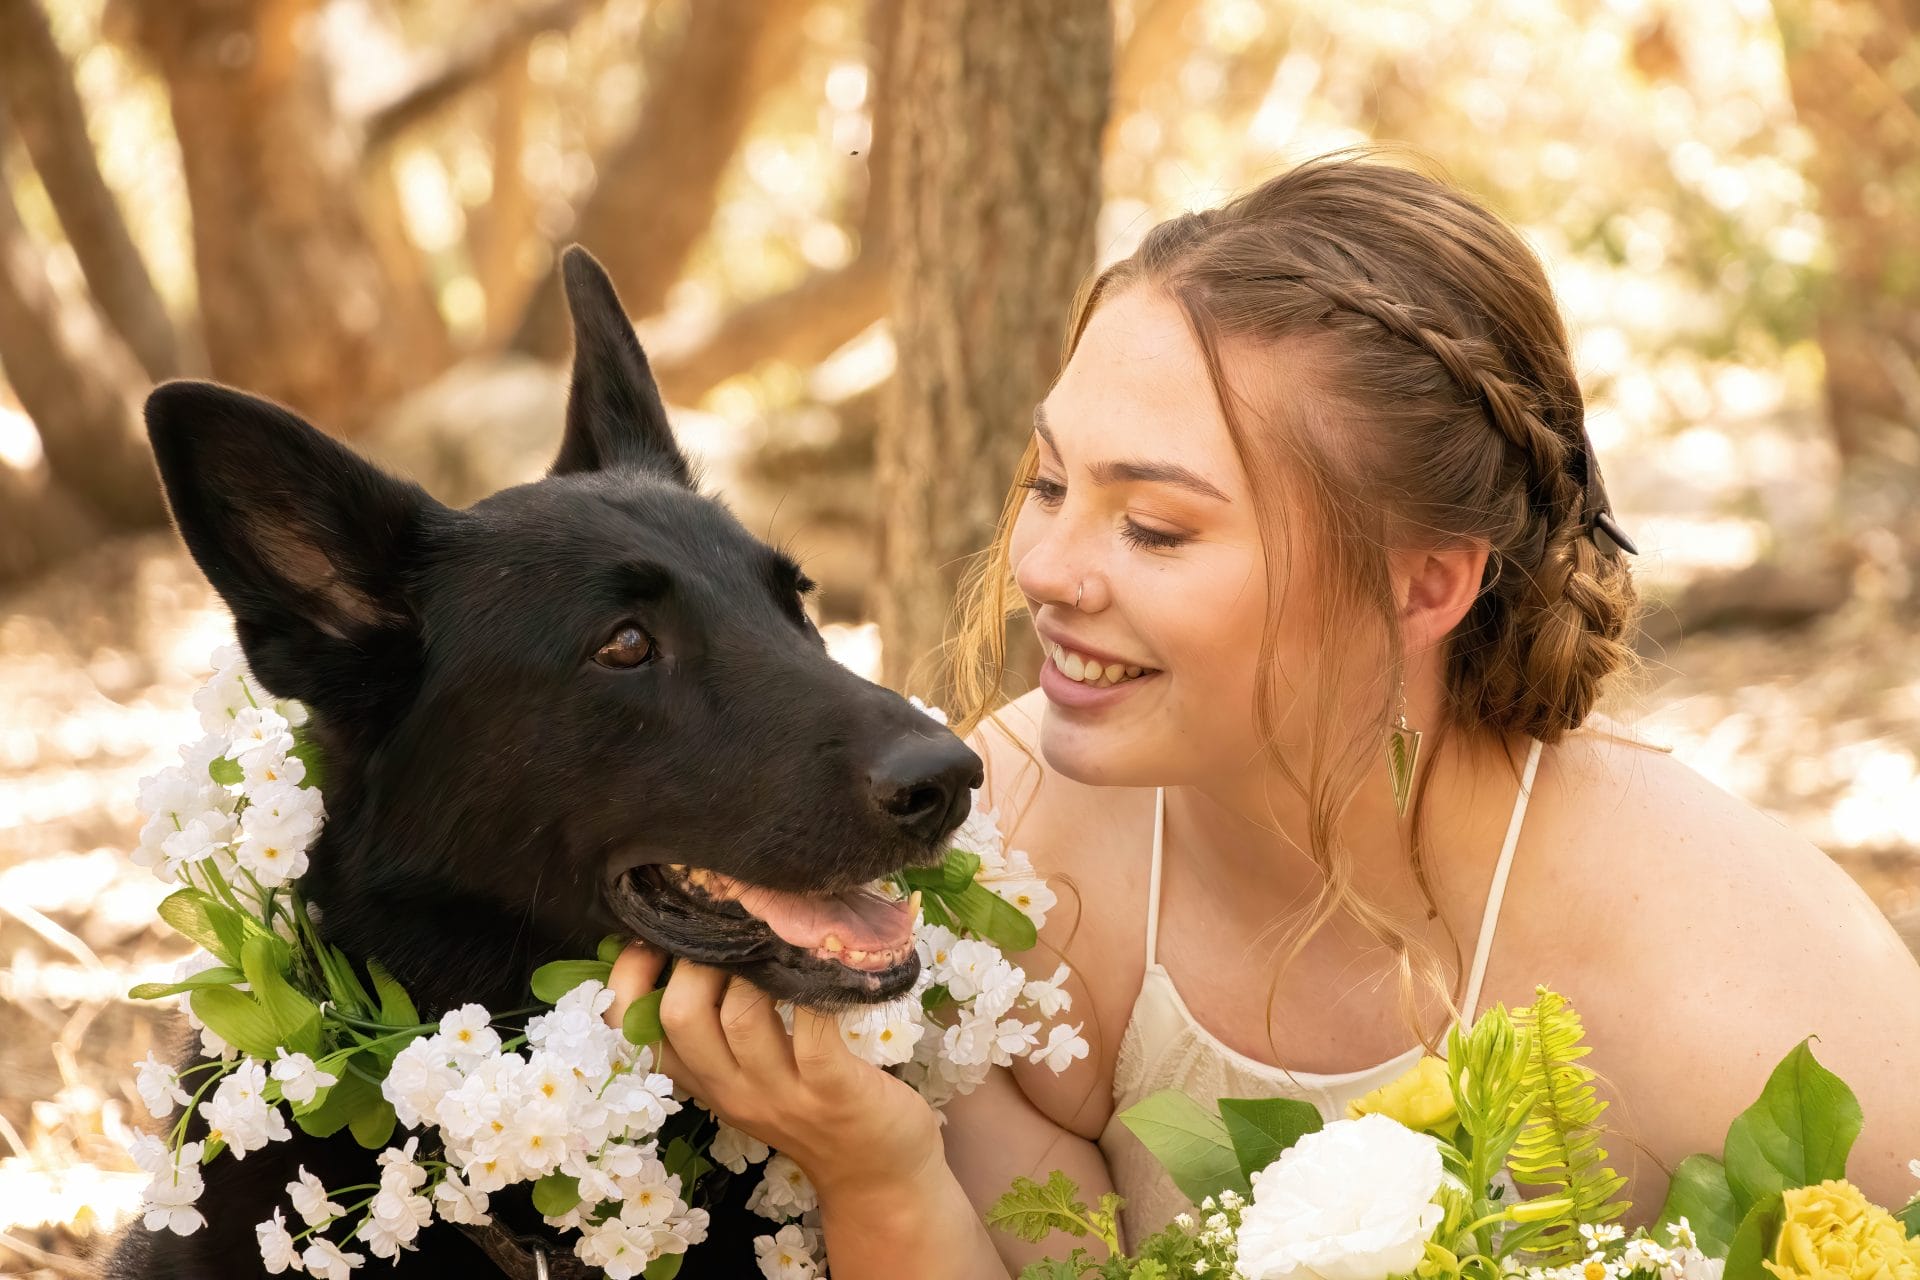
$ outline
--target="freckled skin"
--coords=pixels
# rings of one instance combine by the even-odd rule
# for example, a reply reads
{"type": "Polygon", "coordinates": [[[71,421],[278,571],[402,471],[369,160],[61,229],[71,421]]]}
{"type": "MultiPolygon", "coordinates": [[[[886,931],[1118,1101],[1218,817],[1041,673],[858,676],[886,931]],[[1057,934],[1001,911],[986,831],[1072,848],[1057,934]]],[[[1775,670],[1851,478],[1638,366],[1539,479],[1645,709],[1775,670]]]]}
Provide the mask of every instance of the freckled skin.
{"type": "MultiPolygon", "coordinates": [[[[578,344],[567,428],[553,473],[456,512],[377,470],[277,406],[211,384],[168,383],[149,398],[148,423],[172,508],[188,548],[230,607],[252,672],[271,693],[306,703],[321,752],[327,818],[302,884],[325,938],[355,958],[379,958],[428,1018],[470,1001],[499,1012],[530,1005],[530,973],[550,959],[587,957],[607,933],[634,934],[745,977],[770,993],[823,1007],[887,997],[914,981],[918,960],[874,979],[796,950],[739,910],[703,909],[634,878],[656,863],[689,863],[791,893],[836,891],[939,856],[966,812],[980,762],[955,736],[903,700],[833,662],[801,605],[806,583],[793,562],[748,534],[720,503],[695,492],[634,335],[599,267],[579,253],[566,264],[578,344]]],[[[110,1278],[259,1275],[253,1226],[287,1203],[284,1187],[303,1166],[330,1186],[367,1182],[373,1157],[345,1133],[319,1140],[296,1130],[293,1140],[206,1166],[205,1229],[188,1238],[131,1229],[105,1269],[110,1278]]],[[[753,1274],[751,1239],[764,1224],[737,1213],[749,1188],[720,1182],[712,1241],[695,1251],[690,1274],[753,1274]]],[[[486,1275],[493,1269],[459,1230],[435,1220],[397,1266],[411,1276],[486,1275]]],[[[494,1196],[495,1215],[517,1230],[547,1233],[523,1193],[494,1196]]]]}

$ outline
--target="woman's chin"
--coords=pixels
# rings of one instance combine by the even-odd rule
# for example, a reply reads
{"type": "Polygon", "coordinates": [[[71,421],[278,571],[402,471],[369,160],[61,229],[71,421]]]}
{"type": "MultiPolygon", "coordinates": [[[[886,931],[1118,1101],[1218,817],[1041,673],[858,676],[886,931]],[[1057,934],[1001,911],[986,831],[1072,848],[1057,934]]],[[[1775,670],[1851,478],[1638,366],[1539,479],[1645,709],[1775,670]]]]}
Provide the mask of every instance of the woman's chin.
{"type": "Polygon", "coordinates": [[[1130,735],[1064,722],[1061,717],[1049,714],[1043,719],[1039,741],[1041,755],[1048,769],[1071,780],[1089,786],[1153,786],[1165,781],[1164,757],[1159,757],[1145,744],[1132,741],[1130,735]],[[1154,767],[1156,758],[1162,759],[1162,767],[1154,767]]]}

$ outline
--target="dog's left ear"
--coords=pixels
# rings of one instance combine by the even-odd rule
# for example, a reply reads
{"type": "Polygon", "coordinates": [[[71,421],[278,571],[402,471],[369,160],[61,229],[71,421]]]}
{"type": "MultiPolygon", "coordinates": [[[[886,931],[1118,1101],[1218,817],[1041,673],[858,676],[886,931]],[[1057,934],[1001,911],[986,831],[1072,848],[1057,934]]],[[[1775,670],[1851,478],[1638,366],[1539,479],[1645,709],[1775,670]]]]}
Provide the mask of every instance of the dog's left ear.
{"type": "Polygon", "coordinates": [[[576,244],[563,255],[563,278],[574,330],[575,352],[565,434],[559,455],[549,472],[553,475],[627,467],[648,471],[692,489],[692,472],[674,437],[651,369],[609,277],[592,255],[576,244]]]}
{"type": "Polygon", "coordinates": [[[372,729],[420,662],[424,635],[408,587],[430,528],[460,519],[412,483],[388,475],[279,405],[216,384],[177,380],[158,387],[146,401],[146,421],[163,485],[181,535],[199,566],[229,607],[251,669],[270,692],[307,703],[351,725],[372,729]]]}

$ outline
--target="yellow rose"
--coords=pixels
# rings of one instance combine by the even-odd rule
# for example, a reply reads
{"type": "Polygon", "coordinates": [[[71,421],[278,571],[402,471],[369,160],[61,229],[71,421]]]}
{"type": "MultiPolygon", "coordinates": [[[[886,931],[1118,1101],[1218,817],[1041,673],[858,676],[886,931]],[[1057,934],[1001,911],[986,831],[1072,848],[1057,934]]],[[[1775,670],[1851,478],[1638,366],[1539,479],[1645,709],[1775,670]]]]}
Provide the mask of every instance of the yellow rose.
{"type": "Polygon", "coordinates": [[[1398,1079],[1349,1103],[1346,1109],[1346,1118],[1356,1119],[1368,1114],[1382,1114],[1416,1131],[1428,1131],[1443,1135],[1453,1128],[1456,1116],[1446,1063],[1437,1057],[1423,1056],[1417,1065],[1398,1079]]]}
{"type": "Polygon", "coordinates": [[[1886,1210],[1871,1203],[1849,1182],[1833,1180],[1784,1192],[1784,1221],[1772,1260],[1763,1264],[1780,1280],[1920,1280],[1920,1242],[1908,1239],[1903,1225],[1886,1210]]]}

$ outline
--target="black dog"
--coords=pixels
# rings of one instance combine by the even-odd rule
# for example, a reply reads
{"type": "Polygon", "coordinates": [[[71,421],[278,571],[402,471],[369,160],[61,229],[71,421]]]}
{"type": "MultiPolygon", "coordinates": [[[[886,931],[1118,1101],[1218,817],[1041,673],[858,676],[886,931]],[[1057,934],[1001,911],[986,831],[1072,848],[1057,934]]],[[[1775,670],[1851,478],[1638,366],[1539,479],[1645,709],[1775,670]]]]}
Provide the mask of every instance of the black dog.
{"type": "MultiPolygon", "coordinates": [[[[378,958],[430,1017],[472,1000],[497,1010],[526,1005],[531,971],[550,959],[588,956],[605,933],[642,935],[678,955],[729,968],[771,993],[822,1007],[884,999],[908,989],[918,974],[905,910],[859,889],[906,864],[934,862],[967,811],[981,763],[960,741],[898,696],[857,677],[830,659],[802,604],[811,585],[791,559],[754,538],[717,502],[698,494],[639,345],[600,266],[578,248],[563,263],[577,344],[564,441],[549,476],[456,511],[380,471],[282,408],[216,385],[180,382],[158,387],[146,405],[149,430],[168,498],[187,547],[231,609],[251,669],[270,692],[306,703],[324,763],[327,818],[303,885],[327,939],[355,958],[378,958]]],[[[286,1201],[284,1187],[302,1164],[328,1185],[365,1182],[372,1156],[344,1133],[324,1141],[296,1132],[293,1140],[206,1168],[205,1230],[185,1238],[133,1228],[106,1269],[112,1278],[260,1275],[253,1228],[286,1201]]],[[[460,1229],[435,1221],[396,1265],[409,1276],[485,1276],[496,1267],[460,1229]]],[[[729,1226],[717,1211],[713,1239],[689,1256],[686,1276],[756,1274],[746,1237],[770,1227],[729,1226]]],[[[543,1231],[526,1202],[499,1193],[495,1213],[517,1230],[543,1231]]]]}

